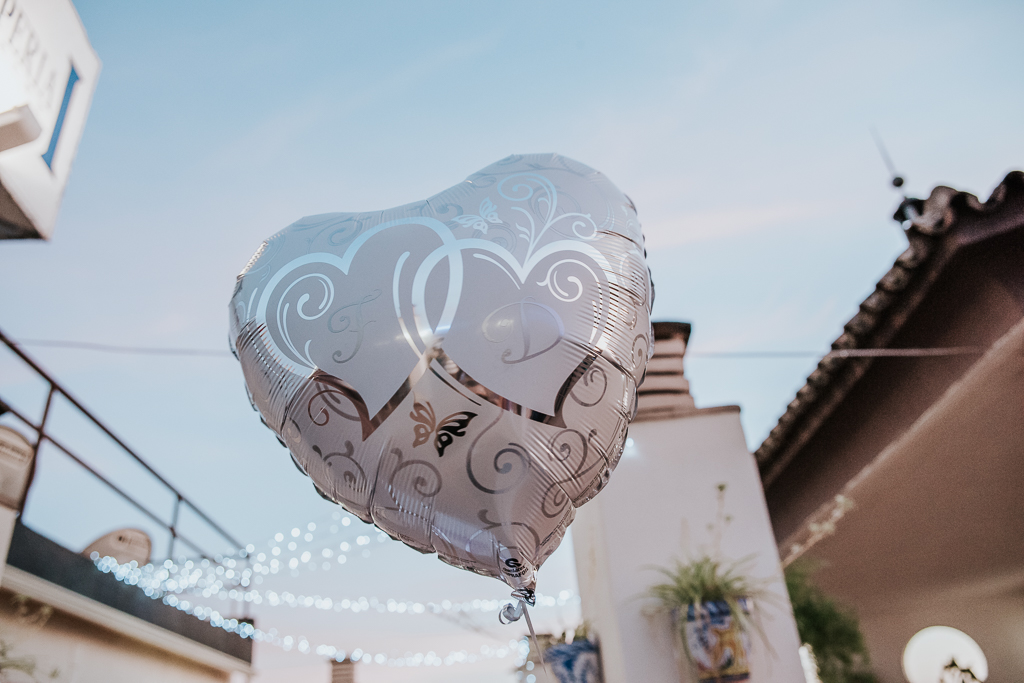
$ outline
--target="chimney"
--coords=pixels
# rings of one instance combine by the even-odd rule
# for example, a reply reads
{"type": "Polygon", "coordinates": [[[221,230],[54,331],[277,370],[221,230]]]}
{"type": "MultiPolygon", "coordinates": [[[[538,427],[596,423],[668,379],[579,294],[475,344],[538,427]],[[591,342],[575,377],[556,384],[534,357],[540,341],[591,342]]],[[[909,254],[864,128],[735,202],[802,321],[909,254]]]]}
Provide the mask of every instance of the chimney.
{"type": "Polygon", "coordinates": [[[649,362],[645,378],[638,390],[638,410],[635,421],[669,419],[692,414],[696,409],[694,401],[689,391],[689,383],[684,374],[683,360],[691,329],[691,324],[680,322],[653,322],[655,340],[653,356],[649,362]]]}
{"type": "Polygon", "coordinates": [[[330,660],[331,668],[331,683],[355,683],[355,663],[349,659],[342,661],[330,660]]]}

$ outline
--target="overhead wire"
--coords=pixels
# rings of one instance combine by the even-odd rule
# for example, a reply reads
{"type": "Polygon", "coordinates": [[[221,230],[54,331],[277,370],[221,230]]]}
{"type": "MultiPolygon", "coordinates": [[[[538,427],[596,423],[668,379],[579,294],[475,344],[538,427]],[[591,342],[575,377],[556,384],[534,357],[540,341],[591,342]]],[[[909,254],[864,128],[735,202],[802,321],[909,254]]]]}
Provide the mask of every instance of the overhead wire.
{"type": "MultiPolygon", "coordinates": [[[[936,357],[983,354],[987,349],[978,346],[935,348],[886,348],[836,349],[825,352],[809,350],[787,350],[715,351],[687,350],[686,358],[717,359],[774,359],[835,357],[842,358],[919,357],[936,357]]],[[[68,340],[31,339],[21,339],[12,342],[18,346],[32,346],[77,349],[109,353],[181,356],[232,357],[231,351],[196,348],[130,346],[68,340]]]]}
{"type": "Polygon", "coordinates": [[[187,348],[157,347],[126,346],[67,340],[31,339],[11,340],[17,346],[27,346],[68,348],[112,353],[129,354],[167,355],[191,356],[233,357],[229,350],[222,350],[187,348]]]}

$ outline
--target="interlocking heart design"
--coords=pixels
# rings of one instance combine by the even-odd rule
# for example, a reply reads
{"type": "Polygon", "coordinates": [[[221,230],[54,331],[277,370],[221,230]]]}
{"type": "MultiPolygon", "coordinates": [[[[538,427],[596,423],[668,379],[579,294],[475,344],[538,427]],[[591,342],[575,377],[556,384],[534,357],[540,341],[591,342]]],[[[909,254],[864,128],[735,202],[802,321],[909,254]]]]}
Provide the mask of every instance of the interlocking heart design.
{"type": "Polygon", "coordinates": [[[632,202],[597,171],[556,154],[507,157],[428,200],[380,212],[305,217],[263,243],[239,277],[231,303],[231,337],[253,404],[321,494],[421,552],[434,552],[450,564],[502,579],[516,589],[533,590],[536,569],[558,545],[577,508],[603,488],[621,453],[653,341],[649,319],[652,293],[640,229],[632,202]]]}

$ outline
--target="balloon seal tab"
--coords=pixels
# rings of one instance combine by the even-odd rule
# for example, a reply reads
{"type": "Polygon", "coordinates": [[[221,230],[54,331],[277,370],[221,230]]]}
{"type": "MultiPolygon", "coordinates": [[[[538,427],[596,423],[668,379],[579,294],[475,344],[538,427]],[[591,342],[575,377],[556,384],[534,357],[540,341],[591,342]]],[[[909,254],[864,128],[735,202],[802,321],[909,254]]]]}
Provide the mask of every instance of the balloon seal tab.
{"type": "Polygon", "coordinates": [[[535,606],[536,602],[536,595],[534,591],[528,588],[520,588],[512,592],[512,597],[521,600],[531,607],[535,606]]]}

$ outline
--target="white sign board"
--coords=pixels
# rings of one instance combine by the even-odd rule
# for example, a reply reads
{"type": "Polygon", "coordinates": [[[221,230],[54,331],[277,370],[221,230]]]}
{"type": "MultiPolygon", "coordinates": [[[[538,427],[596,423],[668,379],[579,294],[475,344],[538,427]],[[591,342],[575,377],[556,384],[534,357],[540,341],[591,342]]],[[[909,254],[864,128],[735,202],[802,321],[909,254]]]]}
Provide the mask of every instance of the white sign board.
{"type": "Polygon", "coordinates": [[[101,66],[72,3],[68,0],[0,0],[0,237],[51,237],[61,199],[84,127],[101,66]]]}

